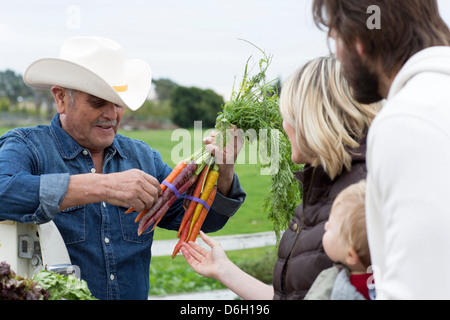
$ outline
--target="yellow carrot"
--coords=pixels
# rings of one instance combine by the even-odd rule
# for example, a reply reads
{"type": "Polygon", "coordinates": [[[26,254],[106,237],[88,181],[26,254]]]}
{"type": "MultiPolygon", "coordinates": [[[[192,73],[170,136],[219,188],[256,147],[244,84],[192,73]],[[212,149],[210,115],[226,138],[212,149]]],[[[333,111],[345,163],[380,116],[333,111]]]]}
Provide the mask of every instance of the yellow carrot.
{"type": "MultiPolygon", "coordinates": [[[[201,190],[204,182],[207,177],[209,170],[210,165],[208,163],[203,169],[198,180],[193,193],[192,196],[196,198],[199,198],[201,194],[201,190]]],[[[185,212],[183,219],[180,225],[179,230],[177,234],[177,237],[179,237],[185,225],[194,211],[195,207],[197,203],[195,201],[191,200],[188,207],[185,212]]]]}
{"type": "MultiPolygon", "coordinates": [[[[209,172],[206,180],[204,186],[203,190],[200,197],[201,200],[205,201],[207,200],[209,195],[213,189],[217,182],[219,175],[218,168],[217,170],[215,165],[215,168],[209,172]]],[[[199,203],[197,203],[195,210],[193,214],[193,218],[191,222],[190,229],[190,233],[203,208],[203,204],[199,203]]]]}
{"type": "MultiPolygon", "coordinates": [[[[208,209],[204,207],[201,211],[201,213],[198,218],[193,227],[186,242],[193,241],[196,239],[209,211],[208,209]]],[[[216,195],[217,188],[216,184],[210,193],[206,202],[210,207],[216,195]]]]}

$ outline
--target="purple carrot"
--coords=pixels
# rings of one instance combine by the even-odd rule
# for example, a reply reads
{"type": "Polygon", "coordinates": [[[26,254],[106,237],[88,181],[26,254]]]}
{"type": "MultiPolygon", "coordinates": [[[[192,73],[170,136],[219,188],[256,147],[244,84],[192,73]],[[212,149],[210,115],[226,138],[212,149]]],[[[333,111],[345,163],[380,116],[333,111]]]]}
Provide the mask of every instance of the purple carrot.
{"type": "MultiPolygon", "coordinates": [[[[186,195],[188,195],[192,196],[192,194],[195,188],[195,184],[193,184],[193,186],[192,184],[186,192],[186,195]]],[[[183,202],[183,208],[186,210],[189,205],[189,204],[191,200],[186,198],[185,198],[183,202]]]]}
{"type": "MultiPolygon", "coordinates": [[[[167,212],[170,207],[175,201],[177,197],[174,193],[153,215],[149,216],[148,214],[144,216],[139,223],[138,232],[139,237],[150,225],[156,221],[159,221],[162,216],[167,212]]],[[[198,177],[197,175],[193,175],[177,190],[180,194],[184,193],[190,186],[194,184],[198,177]]]]}
{"type": "MultiPolygon", "coordinates": [[[[173,190],[170,188],[166,188],[162,194],[150,209],[141,211],[135,219],[135,223],[139,221],[144,215],[152,216],[163,204],[166,201],[174,194],[173,190]]],[[[193,174],[197,168],[197,164],[193,161],[187,165],[175,178],[172,183],[177,189],[185,183],[193,174]]]]}

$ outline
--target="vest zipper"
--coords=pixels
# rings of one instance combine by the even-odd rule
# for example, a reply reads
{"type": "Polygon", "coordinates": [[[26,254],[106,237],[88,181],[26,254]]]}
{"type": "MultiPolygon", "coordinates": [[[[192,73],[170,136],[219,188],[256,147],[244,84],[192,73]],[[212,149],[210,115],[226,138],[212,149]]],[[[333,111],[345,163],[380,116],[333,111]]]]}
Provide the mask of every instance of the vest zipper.
{"type": "Polygon", "coordinates": [[[286,295],[286,289],[288,281],[288,268],[290,261],[291,255],[297,241],[298,241],[299,235],[302,230],[304,226],[305,215],[308,204],[313,182],[316,172],[316,167],[315,167],[312,174],[305,199],[304,199],[302,215],[301,217],[300,224],[297,229],[296,231],[296,235],[295,239],[292,244],[288,255],[286,259],[286,262],[283,268],[282,274],[285,274],[285,279],[284,283],[282,282],[281,281],[282,287],[282,293],[283,291],[286,295]]]}

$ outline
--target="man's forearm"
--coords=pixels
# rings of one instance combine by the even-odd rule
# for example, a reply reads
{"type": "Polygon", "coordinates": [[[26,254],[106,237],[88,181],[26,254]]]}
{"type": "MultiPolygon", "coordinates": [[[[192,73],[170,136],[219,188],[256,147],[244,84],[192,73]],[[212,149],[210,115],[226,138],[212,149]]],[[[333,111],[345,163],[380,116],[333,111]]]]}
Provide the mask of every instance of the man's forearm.
{"type": "Polygon", "coordinates": [[[60,211],[64,210],[68,208],[80,205],[84,205],[90,203],[100,202],[104,200],[105,196],[105,190],[103,185],[104,175],[91,173],[86,174],[73,175],[71,176],[66,194],[60,206],[60,211]]]}
{"type": "Polygon", "coordinates": [[[157,199],[161,191],[159,180],[140,170],[132,169],[127,171],[105,174],[98,174],[94,173],[74,175],[70,177],[69,185],[65,196],[60,206],[60,211],[70,207],[103,201],[113,205],[127,207],[132,207],[139,211],[150,208],[157,199]]]}

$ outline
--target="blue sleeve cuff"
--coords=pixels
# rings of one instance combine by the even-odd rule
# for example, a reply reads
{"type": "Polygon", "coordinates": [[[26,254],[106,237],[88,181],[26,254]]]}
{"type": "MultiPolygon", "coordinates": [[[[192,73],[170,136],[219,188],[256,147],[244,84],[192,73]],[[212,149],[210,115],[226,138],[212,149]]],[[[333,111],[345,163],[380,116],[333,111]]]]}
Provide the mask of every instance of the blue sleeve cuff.
{"type": "Polygon", "coordinates": [[[47,174],[41,175],[40,183],[39,196],[40,204],[35,214],[38,221],[41,223],[47,222],[54,219],[58,211],[67,191],[70,179],[70,175],[67,173],[63,173],[59,174],[47,174]]]}

